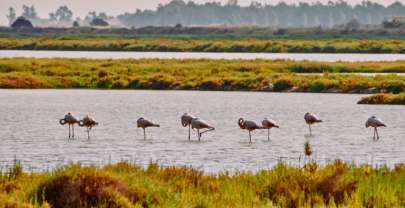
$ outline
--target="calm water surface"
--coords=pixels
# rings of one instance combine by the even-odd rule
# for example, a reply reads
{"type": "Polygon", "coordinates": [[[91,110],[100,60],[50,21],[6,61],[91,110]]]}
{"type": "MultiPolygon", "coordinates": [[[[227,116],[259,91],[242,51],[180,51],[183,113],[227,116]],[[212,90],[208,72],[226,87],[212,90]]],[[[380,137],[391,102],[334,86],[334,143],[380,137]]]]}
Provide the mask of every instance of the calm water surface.
{"type": "Polygon", "coordinates": [[[301,53],[210,53],[188,52],[122,52],[100,51],[44,51],[22,50],[0,50],[0,58],[28,57],[37,58],[77,58],[100,59],[143,59],[147,58],[168,59],[226,59],[230,60],[235,59],[251,60],[258,59],[285,59],[299,61],[305,60],[316,61],[324,61],[328,62],[343,61],[355,62],[368,61],[388,61],[405,60],[405,54],[333,54],[301,53]]]}
{"type": "Polygon", "coordinates": [[[302,155],[304,142],[309,140],[313,147],[315,159],[321,163],[335,159],[341,159],[353,163],[386,164],[391,166],[396,163],[405,162],[405,106],[385,106],[355,105],[359,98],[365,95],[319,94],[289,94],[249,92],[208,92],[186,91],[115,91],[93,90],[0,90],[0,166],[7,166],[16,158],[21,160],[24,166],[33,170],[45,170],[71,162],[100,165],[125,160],[144,165],[156,160],[163,165],[181,165],[192,166],[208,172],[216,172],[226,170],[247,170],[256,171],[260,169],[272,167],[280,159],[295,165],[299,164],[298,156],[302,155]],[[79,117],[89,114],[101,124],[92,131],[92,140],[87,140],[84,129],[76,127],[76,140],[68,140],[68,127],[59,125],[58,121],[68,111],[79,117]],[[216,130],[203,135],[202,142],[196,142],[196,134],[192,135],[192,142],[187,140],[187,128],[181,127],[179,118],[183,112],[189,112],[198,116],[215,126],[216,130]],[[248,144],[248,133],[239,129],[236,121],[240,117],[259,121],[265,117],[275,119],[282,128],[273,130],[271,141],[267,141],[267,131],[256,131],[253,135],[254,143],[248,144]],[[374,114],[383,119],[389,127],[380,129],[381,140],[376,142],[372,141],[373,130],[364,128],[365,119],[374,114]],[[142,130],[136,128],[136,119],[140,116],[150,118],[160,123],[162,128],[147,129],[148,139],[143,141],[142,130]],[[314,137],[307,137],[308,129],[302,117],[306,111],[316,112],[325,122],[313,127],[314,137]]]}

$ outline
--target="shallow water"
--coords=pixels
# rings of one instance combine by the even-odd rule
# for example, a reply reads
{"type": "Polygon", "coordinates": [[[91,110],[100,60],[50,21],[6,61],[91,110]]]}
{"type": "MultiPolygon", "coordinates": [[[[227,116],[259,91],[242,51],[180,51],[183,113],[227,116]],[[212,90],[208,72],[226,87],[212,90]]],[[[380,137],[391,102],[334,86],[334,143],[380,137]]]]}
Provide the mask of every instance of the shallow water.
{"type": "Polygon", "coordinates": [[[115,91],[93,90],[0,90],[0,166],[4,167],[12,163],[15,157],[20,160],[26,168],[33,170],[45,170],[71,162],[100,165],[125,160],[145,165],[151,161],[157,161],[163,165],[181,165],[192,166],[208,172],[243,170],[255,171],[265,168],[270,168],[280,160],[295,165],[303,164],[304,159],[302,151],[305,141],[309,140],[314,150],[314,159],[321,163],[335,159],[340,159],[358,164],[365,163],[376,165],[383,164],[392,165],[405,162],[405,106],[355,105],[362,95],[326,94],[305,94],[246,92],[155,91],[115,91]],[[59,125],[58,121],[68,111],[79,117],[89,114],[101,124],[91,131],[91,139],[87,140],[84,128],[76,127],[76,140],[68,140],[68,127],[59,125]],[[185,112],[189,112],[202,118],[216,127],[215,131],[203,135],[201,143],[196,141],[196,135],[192,133],[192,142],[187,139],[188,129],[182,127],[179,118],[185,112]],[[273,118],[282,128],[271,130],[271,142],[267,142],[267,131],[257,131],[253,133],[254,142],[249,145],[247,132],[239,129],[237,122],[239,117],[260,121],[265,117],[273,118]],[[373,129],[366,129],[364,125],[366,119],[374,114],[387,122],[388,127],[380,129],[381,139],[376,142],[372,140],[373,129]],[[147,140],[143,140],[142,130],[135,127],[136,119],[141,116],[152,119],[161,124],[161,128],[147,129],[147,140]],[[313,127],[314,137],[308,137],[308,128],[304,122],[303,116],[306,111],[316,112],[325,122],[313,127]],[[300,154],[302,158],[299,163],[300,154]]]}
{"type": "Polygon", "coordinates": [[[23,50],[0,50],[0,58],[28,57],[35,58],[77,58],[100,59],[144,59],[148,58],[165,59],[225,59],[229,60],[238,59],[246,60],[263,59],[268,59],[272,60],[277,59],[283,59],[299,61],[307,60],[312,61],[323,61],[327,62],[344,61],[353,62],[376,61],[390,61],[405,60],[405,54],[341,54],[297,53],[232,53],[186,52],[122,52],[100,51],[45,51],[23,50]]]}

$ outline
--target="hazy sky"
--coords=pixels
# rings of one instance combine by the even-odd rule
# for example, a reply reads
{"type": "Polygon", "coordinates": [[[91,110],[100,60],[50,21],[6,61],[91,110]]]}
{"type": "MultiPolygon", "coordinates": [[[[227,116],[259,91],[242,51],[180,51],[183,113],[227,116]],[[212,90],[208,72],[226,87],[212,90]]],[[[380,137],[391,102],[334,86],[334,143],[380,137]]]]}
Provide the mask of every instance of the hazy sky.
{"type": "MultiPolygon", "coordinates": [[[[106,12],[111,15],[115,15],[127,12],[132,12],[138,9],[143,9],[147,8],[154,9],[160,3],[166,3],[172,0],[0,0],[0,24],[3,25],[7,24],[7,20],[6,15],[10,6],[15,7],[18,16],[21,12],[21,8],[23,4],[28,5],[33,5],[35,6],[40,17],[48,17],[48,13],[55,11],[57,7],[64,5],[68,6],[74,13],[74,17],[78,16],[83,17],[90,11],[106,12]]],[[[390,4],[396,1],[399,1],[405,4],[405,0],[373,0],[376,2],[383,4],[390,4]]],[[[280,0],[256,0],[256,1],[269,4],[277,4],[280,0]]],[[[239,0],[239,5],[249,5],[252,0],[239,0]]],[[[328,2],[330,0],[301,0],[308,2],[314,2],[318,1],[324,3],[328,2]]],[[[352,4],[359,3],[363,0],[345,0],[352,4]]],[[[214,1],[213,0],[194,0],[194,2],[201,3],[214,1]]],[[[294,3],[300,1],[292,0],[283,0],[288,3],[294,3]]],[[[225,3],[229,0],[214,0],[216,1],[225,3]]]]}

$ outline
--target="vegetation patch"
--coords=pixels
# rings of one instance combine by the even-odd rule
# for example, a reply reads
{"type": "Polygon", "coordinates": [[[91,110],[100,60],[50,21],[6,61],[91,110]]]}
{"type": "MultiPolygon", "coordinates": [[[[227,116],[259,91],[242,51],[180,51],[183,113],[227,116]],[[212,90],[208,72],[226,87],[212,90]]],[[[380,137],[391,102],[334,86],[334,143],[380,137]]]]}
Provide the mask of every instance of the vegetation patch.
{"type": "Polygon", "coordinates": [[[69,165],[50,172],[30,173],[24,172],[19,164],[9,169],[3,169],[0,173],[0,207],[171,207],[326,207],[405,207],[405,170],[404,165],[398,164],[392,169],[382,167],[375,169],[368,166],[352,166],[340,161],[336,161],[325,166],[320,166],[312,160],[302,167],[296,167],[280,164],[269,170],[263,170],[256,173],[246,172],[207,174],[195,169],[186,167],[162,167],[156,164],[151,164],[146,168],[123,162],[98,168],[94,167],[86,167],[76,164],[69,165]]]}
{"type": "Polygon", "coordinates": [[[398,94],[386,94],[382,93],[380,94],[373,95],[365,97],[364,97],[357,103],[360,104],[382,104],[401,105],[405,105],[405,95],[404,93],[398,94]]]}
{"type": "MultiPolygon", "coordinates": [[[[65,50],[106,51],[143,51],[188,52],[255,52],[278,53],[404,53],[405,44],[405,40],[399,39],[369,39],[365,40],[345,38],[345,39],[328,38],[312,40],[313,39],[285,39],[281,38],[271,39],[245,38],[187,38],[165,37],[145,38],[135,37],[131,38],[103,37],[68,37],[56,37],[0,37],[0,49],[5,50],[65,50]]],[[[319,72],[323,72],[331,69],[321,67],[319,72]]],[[[303,70],[297,65],[294,70],[303,70]]]]}
{"type": "Polygon", "coordinates": [[[204,59],[174,60],[147,59],[137,60],[128,59],[120,60],[63,59],[48,59],[13,58],[9,59],[0,59],[0,88],[73,88],[128,89],[185,90],[221,90],[230,91],[239,90],[289,92],[329,92],[352,93],[376,93],[381,92],[400,93],[405,91],[405,76],[385,74],[383,73],[394,71],[400,73],[405,72],[405,61],[385,62],[338,62],[334,63],[322,62],[275,60],[208,60],[204,59]],[[367,76],[357,75],[352,73],[369,73],[382,73],[374,76],[367,76]]]}

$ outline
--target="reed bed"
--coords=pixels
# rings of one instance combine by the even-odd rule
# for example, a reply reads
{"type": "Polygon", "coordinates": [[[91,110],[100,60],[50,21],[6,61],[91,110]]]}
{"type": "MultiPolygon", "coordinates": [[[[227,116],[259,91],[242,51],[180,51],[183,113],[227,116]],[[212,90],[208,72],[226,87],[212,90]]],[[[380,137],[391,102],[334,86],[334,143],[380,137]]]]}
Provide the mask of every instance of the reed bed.
{"type": "Polygon", "coordinates": [[[149,89],[172,90],[221,90],[230,91],[235,90],[244,91],[311,92],[358,93],[374,93],[383,92],[400,93],[405,90],[405,77],[398,75],[385,75],[367,76],[357,75],[351,73],[366,73],[405,72],[405,61],[387,62],[363,62],[359,63],[341,62],[332,63],[324,62],[273,60],[168,60],[150,59],[130,60],[57,59],[10,58],[12,59],[0,59],[0,88],[69,88],[114,89],[149,89]]]}
{"type": "Polygon", "coordinates": [[[2,171],[0,175],[0,207],[326,207],[405,207],[405,166],[400,164],[391,169],[385,167],[373,168],[369,166],[351,166],[340,161],[336,161],[322,167],[313,162],[309,162],[302,168],[285,165],[281,163],[270,170],[263,170],[256,173],[244,172],[239,172],[232,174],[226,172],[209,175],[190,167],[162,167],[153,163],[145,168],[125,162],[98,167],[86,167],[79,164],[73,164],[59,168],[50,172],[24,172],[21,165],[17,164],[8,169],[2,171]]]}
{"type": "Polygon", "coordinates": [[[268,39],[246,38],[165,38],[161,37],[151,38],[133,38],[101,37],[57,36],[55,37],[4,37],[0,38],[0,49],[44,50],[72,50],[101,51],[144,51],[199,52],[260,52],[283,53],[405,53],[405,40],[399,39],[371,39],[329,38],[312,40],[306,39],[268,39]]]}

